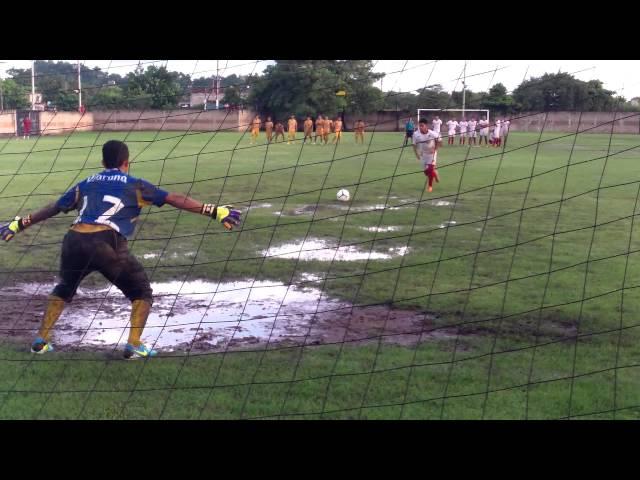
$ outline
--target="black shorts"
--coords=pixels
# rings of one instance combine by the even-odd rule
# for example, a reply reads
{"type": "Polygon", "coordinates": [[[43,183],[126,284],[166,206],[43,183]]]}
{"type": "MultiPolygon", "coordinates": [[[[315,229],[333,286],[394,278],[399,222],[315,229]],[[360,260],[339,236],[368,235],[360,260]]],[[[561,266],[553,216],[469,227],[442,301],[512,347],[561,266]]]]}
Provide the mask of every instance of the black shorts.
{"type": "Polygon", "coordinates": [[[413,136],[414,132],[415,131],[406,131],[406,136],[407,138],[411,138],[413,136]]]}
{"type": "Polygon", "coordinates": [[[145,300],[152,304],[152,290],[144,268],[141,264],[128,250],[128,243],[126,238],[113,230],[109,230],[92,233],[81,233],[70,230],[64,237],[62,248],[60,273],[61,281],[54,289],[52,293],[68,302],[72,300],[81,281],[91,272],[98,271],[122,291],[125,296],[131,301],[138,300],[145,300]]]}

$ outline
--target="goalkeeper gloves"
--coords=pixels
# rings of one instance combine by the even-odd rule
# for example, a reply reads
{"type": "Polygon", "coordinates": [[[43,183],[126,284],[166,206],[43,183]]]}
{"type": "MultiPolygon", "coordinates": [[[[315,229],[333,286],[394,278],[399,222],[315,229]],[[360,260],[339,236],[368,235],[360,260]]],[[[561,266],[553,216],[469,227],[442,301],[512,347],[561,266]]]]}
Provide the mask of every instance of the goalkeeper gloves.
{"type": "Polygon", "coordinates": [[[210,216],[223,224],[224,228],[231,231],[234,226],[239,225],[241,212],[237,210],[233,209],[233,207],[229,205],[223,206],[217,206],[214,204],[204,204],[201,210],[201,214],[210,216]]]}
{"type": "Polygon", "coordinates": [[[31,216],[29,215],[23,219],[17,215],[14,220],[7,224],[0,226],[0,238],[6,242],[10,241],[15,235],[17,233],[23,230],[29,226],[31,222],[31,216]]]}

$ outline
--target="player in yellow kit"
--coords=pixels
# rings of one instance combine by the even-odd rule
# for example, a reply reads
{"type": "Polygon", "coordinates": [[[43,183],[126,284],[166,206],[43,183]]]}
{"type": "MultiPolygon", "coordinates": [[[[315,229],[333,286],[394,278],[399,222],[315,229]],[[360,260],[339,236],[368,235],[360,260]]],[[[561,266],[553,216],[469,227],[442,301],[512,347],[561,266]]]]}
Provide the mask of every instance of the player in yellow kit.
{"type": "Polygon", "coordinates": [[[343,124],[342,120],[338,117],[333,123],[334,127],[334,138],[332,143],[338,143],[341,138],[342,134],[342,128],[343,124]]]}
{"type": "Polygon", "coordinates": [[[268,116],[265,123],[265,132],[268,144],[269,143],[271,143],[273,134],[273,129],[274,125],[272,121],[270,116],[268,116]]]}
{"type": "Polygon", "coordinates": [[[251,135],[250,144],[254,144],[257,140],[260,128],[261,122],[260,116],[256,115],[251,124],[251,135]]]}
{"type": "Polygon", "coordinates": [[[306,143],[306,140],[308,137],[311,143],[311,139],[313,131],[313,122],[309,116],[307,116],[305,121],[304,122],[303,126],[304,132],[304,136],[303,143],[306,143]]]}
{"type": "Polygon", "coordinates": [[[278,139],[280,135],[282,138],[282,142],[284,142],[284,126],[281,122],[277,122],[275,126],[275,134],[274,143],[278,143],[278,139]]]}
{"type": "Polygon", "coordinates": [[[320,143],[322,143],[323,136],[324,130],[324,120],[322,115],[318,115],[316,119],[315,126],[315,130],[314,143],[315,145],[318,138],[319,136],[320,138],[320,143]]]}
{"type": "Polygon", "coordinates": [[[354,127],[355,133],[355,140],[357,144],[360,139],[360,143],[364,144],[364,135],[365,123],[360,119],[355,123],[354,127]]]}
{"type": "Polygon", "coordinates": [[[333,123],[329,118],[328,116],[325,116],[324,122],[323,133],[323,139],[325,144],[329,143],[328,142],[329,135],[331,132],[333,123]]]}
{"type": "Polygon", "coordinates": [[[294,116],[295,115],[291,115],[288,121],[288,140],[287,144],[291,144],[291,141],[295,141],[295,139],[297,128],[297,122],[294,116]]]}

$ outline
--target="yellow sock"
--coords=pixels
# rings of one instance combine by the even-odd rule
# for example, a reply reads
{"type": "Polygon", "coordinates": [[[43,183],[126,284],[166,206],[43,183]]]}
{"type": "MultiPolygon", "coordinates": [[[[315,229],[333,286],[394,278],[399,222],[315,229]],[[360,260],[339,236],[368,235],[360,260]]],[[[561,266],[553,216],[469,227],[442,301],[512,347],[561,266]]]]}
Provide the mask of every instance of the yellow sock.
{"type": "Polygon", "coordinates": [[[132,308],[130,320],[131,325],[128,343],[134,346],[139,346],[141,343],[140,338],[150,312],[151,304],[144,300],[136,300],[132,302],[132,308]]]}
{"type": "Polygon", "coordinates": [[[46,341],[48,341],[50,336],[50,331],[60,316],[64,308],[65,303],[63,299],[53,295],[48,296],[48,302],[47,307],[38,335],[46,341]]]}

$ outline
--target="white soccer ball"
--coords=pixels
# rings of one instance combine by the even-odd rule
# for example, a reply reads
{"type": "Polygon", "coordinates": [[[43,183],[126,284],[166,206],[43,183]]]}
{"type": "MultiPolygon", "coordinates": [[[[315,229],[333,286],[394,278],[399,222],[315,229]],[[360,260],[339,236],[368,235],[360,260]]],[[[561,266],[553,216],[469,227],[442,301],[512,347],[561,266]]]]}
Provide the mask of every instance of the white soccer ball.
{"type": "Polygon", "coordinates": [[[346,189],[341,189],[337,192],[336,197],[339,201],[345,201],[343,202],[349,201],[350,197],[350,194],[348,190],[346,189]]]}

